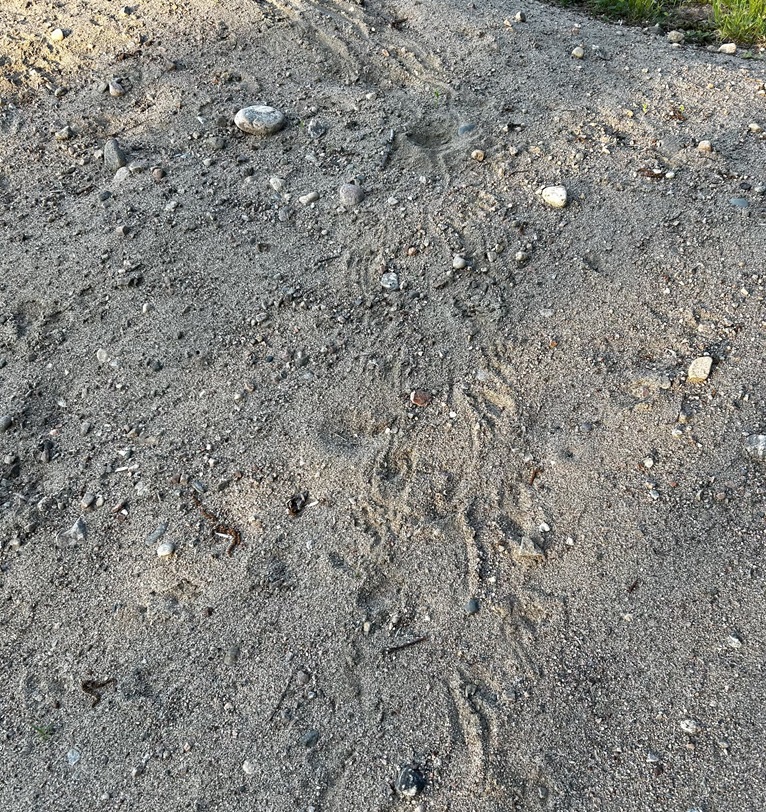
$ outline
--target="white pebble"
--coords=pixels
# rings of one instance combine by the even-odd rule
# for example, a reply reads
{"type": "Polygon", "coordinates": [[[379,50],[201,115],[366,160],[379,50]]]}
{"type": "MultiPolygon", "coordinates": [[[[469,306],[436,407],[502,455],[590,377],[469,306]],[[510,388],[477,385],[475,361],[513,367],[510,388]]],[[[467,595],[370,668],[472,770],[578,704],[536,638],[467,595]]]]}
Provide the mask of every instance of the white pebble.
{"type": "Polygon", "coordinates": [[[239,110],[235,116],[234,123],[238,129],[249,134],[259,136],[267,136],[275,133],[282,129],[286,122],[285,115],[280,111],[272,107],[264,105],[254,105],[239,110]]]}
{"type": "Polygon", "coordinates": [[[164,542],[157,547],[157,557],[168,557],[172,555],[175,551],[175,545],[171,542],[164,542]]]}
{"type": "Polygon", "coordinates": [[[708,140],[703,140],[699,142],[697,149],[701,152],[706,153],[713,153],[713,148],[711,142],[708,140]]]}
{"type": "Polygon", "coordinates": [[[585,54],[584,50],[581,46],[577,46],[571,51],[571,56],[576,59],[583,59],[585,54]]]}
{"type": "Polygon", "coordinates": [[[63,30],[58,27],[51,32],[50,37],[51,41],[55,43],[59,43],[63,41],[65,37],[65,34],[63,30]]]}
{"type": "Polygon", "coordinates": [[[736,54],[737,50],[737,45],[734,43],[724,43],[719,47],[718,52],[723,54],[732,55],[736,54]]]}
{"type": "Polygon", "coordinates": [[[256,772],[256,768],[254,764],[249,760],[245,760],[242,765],[243,772],[247,775],[252,775],[256,772]]]}
{"type": "Polygon", "coordinates": [[[468,266],[468,262],[463,256],[459,255],[455,255],[452,261],[452,265],[453,269],[458,270],[464,269],[468,266]]]}
{"type": "Polygon", "coordinates": [[[96,356],[99,363],[104,364],[109,360],[109,354],[105,349],[101,348],[97,350],[96,356]]]}
{"type": "Polygon", "coordinates": [[[568,201],[568,196],[566,188],[560,185],[545,187],[542,191],[542,199],[547,205],[553,208],[562,208],[566,206],[568,201]]]}
{"type": "Polygon", "coordinates": [[[701,728],[699,724],[696,720],[692,719],[685,719],[680,721],[679,726],[683,732],[689,735],[695,735],[699,732],[701,728]]]}

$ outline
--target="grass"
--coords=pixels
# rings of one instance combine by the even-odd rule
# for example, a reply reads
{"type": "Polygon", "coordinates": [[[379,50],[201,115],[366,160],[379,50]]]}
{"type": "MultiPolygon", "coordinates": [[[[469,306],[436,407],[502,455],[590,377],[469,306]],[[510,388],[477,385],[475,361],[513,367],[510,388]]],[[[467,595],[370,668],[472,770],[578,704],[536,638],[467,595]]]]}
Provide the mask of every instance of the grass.
{"type": "Polygon", "coordinates": [[[661,23],[666,30],[677,28],[687,31],[687,41],[706,42],[716,39],[745,46],[766,46],[766,0],[557,0],[561,5],[582,7],[595,14],[634,24],[644,24],[661,23]]]}
{"type": "Polygon", "coordinates": [[[744,44],[754,44],[766,42],[766,0],[713,0],[713,20],[721,38],[728,41],[740,42],[744,44]]]}

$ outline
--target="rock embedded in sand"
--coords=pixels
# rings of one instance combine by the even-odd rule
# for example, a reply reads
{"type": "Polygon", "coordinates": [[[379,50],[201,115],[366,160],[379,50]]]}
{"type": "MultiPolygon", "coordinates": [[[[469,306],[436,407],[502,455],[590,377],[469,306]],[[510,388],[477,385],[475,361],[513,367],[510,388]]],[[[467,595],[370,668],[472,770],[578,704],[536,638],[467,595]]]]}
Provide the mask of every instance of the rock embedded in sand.
{"type": "Polygon", "coordinates": [[[696,720],[692,719],[685,719],[680,721],[679,725],[682,731],[688,735],[695,735],[700,732],[701,728],[699,724],[696,720]]]}
{"type": "Polygon", "coordinates": [[[308,205],[315,202],[319,199],[319,195],[316,191],[312,191],[299,197],[299,202],[303,205],[308,205]]]}
{"type": "Polygon", "coordinates": [[[9,430],[13,424],[13,417],[8,414],[0,416],[0,433],[3,433],[9,430]]]}
{"type": "Polygon", "coordinates": [[[703,140],[698,143],[697,148],[699,152],[706,153],[712,153],[713,151],[712,143],[708,140],[703,140]]]}
{"type": "Polygon", "coordinates": [[[677,30],[673,30],[668,32],[666,36],[667,41],[673,44],[681,44],[685,41],[685,36],[683,32],[677,30]]]}
{"type": "Polygon", "coordinates": [[[545,187],[542,191],[542,199],[547,205],[553,208],[563,208],[567,205],[568,199],[568,194],[565,187],[560,185],[545,187]]]}
{"type": "Polygon", "coordinates": [[[115,78],[108,81],[108,88],[109,92],[112,97],[120,97],[125,95],[125,90],[121,83],[115,78]]]}
{"type": "Polygon", "coordinates": [[[687,374],[687,381],[691,383],[704,383],[708,378],[712,368],[713,359],[708,356],[705,356],[694,359],[690,365],[687,374]]]}
{"type": "Polygon", "coordinates": [[[398,793],[403,796],[409,798],[414,798],[422,792],[426,784],[425,779],[421,772],[415,767],[411,765],[405,765],[400,771],[397,777],[395,786],[398,793]]]}
{"type": "Polygon", "coordinates": [[[360,204],[365,198],[365,192],[363,188],[357,184],[351,183],[346,183],[341,186],[339,190],[339,196],[342,205],[346,207],[353,207],[360,204]]]}
{"type": "Polygon", "coordinates": [[[398,275],[394,272],[386,272],[381,276],[380,283],[385,290],[394,291],[398,290],[400,285],[398,275]]]}
{"type": "Polygon", "coordinates": [[[477,599],[472,597],[467,602],[465,606],[465,610],[466,614],[471,615],[476,615],[479,611],[479,603],[477,599]]]}
{"type": "Polygon", "coordinates": [[[760,434],[755,434],[748,436],[745,442],[745,451],[749,457],[762,461],[766,460],[766,435],[760,434]]]}
{"type": "Polygon", "coordinates": [[[172,555],[175,551],[175,545],[171,542],[162,542],[157,548],[157,557],[168,557],[172,555]]]}
{"type": "Polygon", "coordinates": [[[581,46],[577,46],[571,51],[571,56],[576,59],[583,59],[585,54],[584,50],[581,46]]]}
{"type": "Polygon", "coordinates": [[[718,53],[729,55],[734,55],[737,51],[737,45],[734,43],[723,43],[718,49],[718,53]]]}
{"type": "Polygon", "coordinates": [[[65,32],[60,28],[56,28],[51,32],[50,36],[50,40],[55,43],[61,43],[65,38],[65,32]]]}
{"type": "Polygon", "coordinates": [[[127,157],[116,138],[111,138],[105,142],[103,150],[103,160],[105,168],[112,173],[116,173],[118,169],[127,165],[127,157]]]}
{"type": "Polygon", "coordinates": [[[284,113],[277,109],[266,105],[253,105],[239,110],[235,115],[234,122],[237,128],[246,133],[263,137],[277,133],[285,126],[286,120],[284,113]]]}
{"type": "Polygon", "coordinates": [[[452,262],[452,268],[456,270],[460,270],[465,269],[468,265],[468,261],[461,255],[454,255],[452,262]]]}

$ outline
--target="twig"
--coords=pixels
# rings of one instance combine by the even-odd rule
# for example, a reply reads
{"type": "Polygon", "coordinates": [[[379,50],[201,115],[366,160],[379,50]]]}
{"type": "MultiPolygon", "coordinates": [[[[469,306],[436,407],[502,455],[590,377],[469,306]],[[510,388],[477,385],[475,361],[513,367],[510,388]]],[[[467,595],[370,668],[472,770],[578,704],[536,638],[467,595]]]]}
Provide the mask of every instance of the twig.
{"type": "Polygon", "coordinates": [[[271,723],[279,710],[289,691],[293,679],[297,672],[295,668],[290,675],[282,691],[279,696],[273,709],[267,720],[267,723],[271,723]]]}
{"type": "Polygon", "coordinates": [[[382,654],[386,656],[399,651],[424,642],[428,639],[427,636],[421,636],[406,642],[392,646],[387,647],[382,650],[382,654]]]}

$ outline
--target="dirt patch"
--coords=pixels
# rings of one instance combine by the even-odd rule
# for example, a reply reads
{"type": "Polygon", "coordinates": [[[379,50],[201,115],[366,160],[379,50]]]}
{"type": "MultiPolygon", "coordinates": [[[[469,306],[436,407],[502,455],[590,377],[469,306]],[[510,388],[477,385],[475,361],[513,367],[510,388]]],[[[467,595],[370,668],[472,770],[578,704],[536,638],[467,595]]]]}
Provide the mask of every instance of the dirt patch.
{"type": "Polygon", "coordinates": [[[745,438],[764,433],[765,69],[762,63],[672,45],[646,32],[616,28],[544,5],[526,4],[523,24],[504,3],[333,2],[138,3],[124,12],[102,0],[59,5],[11,1],[0,11],[0,263],[0,663],[6,687],[0,700],[0,784],[7,809],[326,810],[721,810],[761,808],[766,800],[760,760],[763,750],[764,466],[745,438]],[[236,130],[233,115],[247,105],[270,105],[286,114],[285,129],[261,139],[236,130]],[[713,365],[698,384],[686,380],[691,362],[708,355],[713,365]],[[547,207],[541,189],[564,185],[567,207],[547,207]],[[363,199],[341,205],[340,186],[361,186],[363,199]]]}

